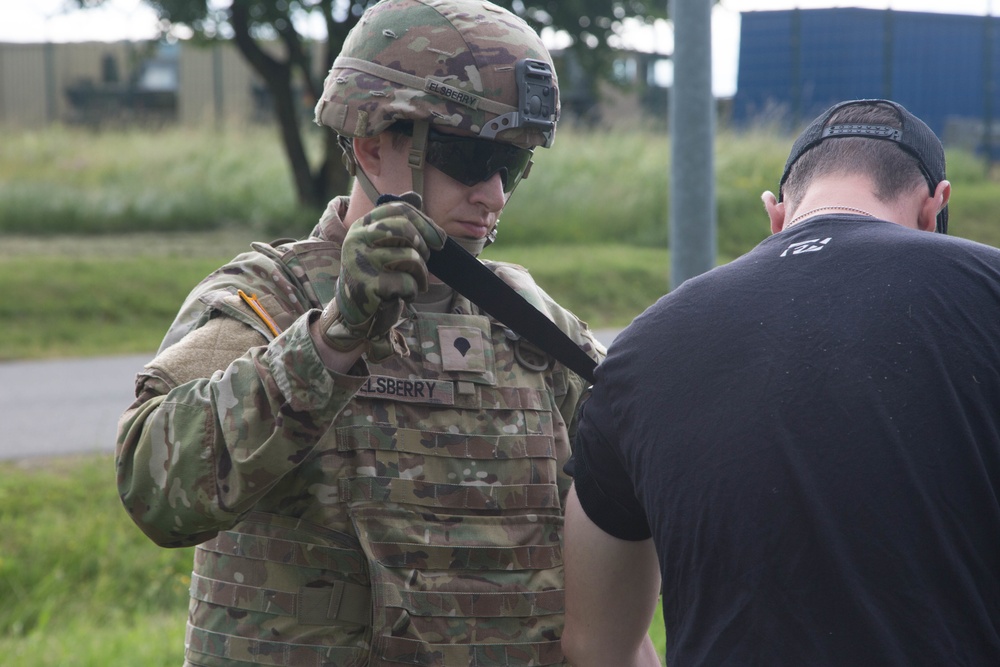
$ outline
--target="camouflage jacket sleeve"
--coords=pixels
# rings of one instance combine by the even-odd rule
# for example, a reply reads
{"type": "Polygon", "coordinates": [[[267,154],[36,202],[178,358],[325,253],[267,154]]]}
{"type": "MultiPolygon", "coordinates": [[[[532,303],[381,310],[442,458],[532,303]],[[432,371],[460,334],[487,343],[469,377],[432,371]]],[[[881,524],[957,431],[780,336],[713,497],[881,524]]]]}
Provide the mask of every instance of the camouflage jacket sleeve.
{"type": "Polygon", "coordinates": [[[285,475],[291,473],[310,451],[363,382],[366,369],[361,361],[347,376],[331,372],[322,364],[308,330],[308,323],[320,313],[313,309],[291,323],[286,330],[265,345],[267,339],[243,322],[222,314],[209,319],[161,352],[137,381],[137,400],[120,420],[116,457],[119,494],[132,519],[155,542],[163,546],[186,546],[199,543],[232,526],[285,475]]]}

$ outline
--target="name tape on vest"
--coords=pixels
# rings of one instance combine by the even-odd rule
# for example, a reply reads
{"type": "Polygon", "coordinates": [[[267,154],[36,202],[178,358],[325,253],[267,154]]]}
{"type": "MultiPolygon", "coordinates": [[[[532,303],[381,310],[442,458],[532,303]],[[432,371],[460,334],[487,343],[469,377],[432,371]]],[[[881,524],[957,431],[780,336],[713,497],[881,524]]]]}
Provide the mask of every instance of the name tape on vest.
{"type": "Polygon", "coordinates": [[[374,375],[367,379],[358,391],[358,395],[374,398],[407,402],[441,405],[454,405],[454,383],[450,381],[423,379],[406,379],[374,375]]]}

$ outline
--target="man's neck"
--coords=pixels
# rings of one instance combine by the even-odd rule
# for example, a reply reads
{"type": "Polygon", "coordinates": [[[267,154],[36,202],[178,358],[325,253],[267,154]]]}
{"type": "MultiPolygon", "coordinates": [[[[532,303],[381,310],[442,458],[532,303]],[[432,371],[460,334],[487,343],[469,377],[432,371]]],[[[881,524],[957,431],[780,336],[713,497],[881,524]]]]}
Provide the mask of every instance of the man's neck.
{"type": "Polygon", "coordinates": [[[889,202],[882,201],[875,195],[873,185],[869,179],[859,176],[834,175],[826,178],[818,179],[810,185],[802,199],[794,208],[786,213],[784,229],[816,216],[834,214],[865,215],[910,227],[916,227],[917,212],[904,196],[889,202]]]}
{"type": "Polygon", "coordinates": [[[352,188],[347,209],[342,220],[344,226],[349,227],[374,209],[374,205],[360,186],[355,182],[352,188]]]}

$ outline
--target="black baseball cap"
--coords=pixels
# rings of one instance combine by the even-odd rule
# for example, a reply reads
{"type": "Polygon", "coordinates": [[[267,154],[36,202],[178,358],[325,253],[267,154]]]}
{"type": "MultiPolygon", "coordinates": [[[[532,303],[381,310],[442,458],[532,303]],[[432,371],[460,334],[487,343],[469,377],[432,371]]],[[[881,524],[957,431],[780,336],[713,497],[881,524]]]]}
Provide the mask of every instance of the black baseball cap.
{"type": "MultiPolygon", "coordinates": [[[[779,202],[781,198],[781,190],[795,162],[806,152],[827,139],[845,137],[860,137],[892,141],[916,159],[933,195],[938,184],[945,179],[945,154],[940,140],[928,126],[898,103],[883,99],[861,99],[842,102],[831,107],[812,122],[795,141],[788,158],[779,185],[779,202]],[[899,116],[900,127],[881,125],[852,123],[828,125],[829,119],[838,111],[847,106],[885,104],[895,109],[899,116]]],[[[937,216],[936,232],[947,234],[948,211],[946,205],[937,216]]]]}

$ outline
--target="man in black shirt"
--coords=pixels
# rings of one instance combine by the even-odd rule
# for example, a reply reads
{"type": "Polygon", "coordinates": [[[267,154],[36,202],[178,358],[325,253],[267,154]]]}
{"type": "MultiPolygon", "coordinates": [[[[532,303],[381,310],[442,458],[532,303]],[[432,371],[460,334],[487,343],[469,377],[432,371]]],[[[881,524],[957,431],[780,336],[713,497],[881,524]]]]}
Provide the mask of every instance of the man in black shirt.
{"type": "Polygon", "coordinates": [[[640,316],[613,344],[582,414],[572,463],[575,482],[568,506],[565,550],[567,617],[563,648],[574,665],[657,665],[646,631],[662,591],[668,665],[1000,665],[1000,250],[946,236],[949,190],[941,144],[924,124],[896,103],[882,100],[843,102],[820,116],[794,144],[776,195],[763,193],[773,235],[744,257],[684,283],[640,316]]]}

